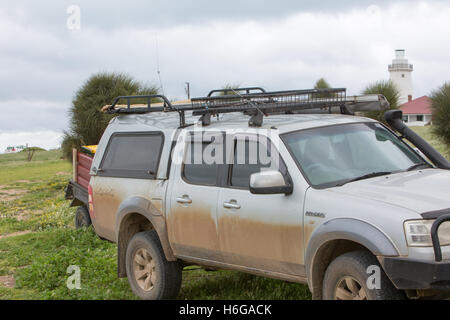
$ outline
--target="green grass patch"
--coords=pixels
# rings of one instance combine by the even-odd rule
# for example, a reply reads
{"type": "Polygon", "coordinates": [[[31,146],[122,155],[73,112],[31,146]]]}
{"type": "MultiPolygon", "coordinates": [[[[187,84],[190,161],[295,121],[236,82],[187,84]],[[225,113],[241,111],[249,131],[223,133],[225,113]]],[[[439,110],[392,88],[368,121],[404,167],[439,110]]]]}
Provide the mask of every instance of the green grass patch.
{"type": "MultiPolygon", "coordinates": [[[[56,150],[44,151],[45,150],[35,152],[31,162],[37,162],[53,160],[61,160],[62,154],[60,149],[54,149],[56,150]]],[[[0,154],[0,165],[2,166],[9,163],[31,163],[27,161],[27,152],[17,152],[19,153],[0,154]]]]}
{"type": "Polygon", "coordinates": [[[130,299],[134,298],[130,290],[126,279],[118,279],[116,265],[116,248],[114,244],[102,240],[95,235],[91,228],[83,230],[77,230],[66,228],[56,228],[47,231],[11,238],[7,238],[0,242],[0,272],[7,273],[14,270],[16,281],[16,288],[31,295],[38,293],[38,298],[49,299],[130,299]],[[69,276],[66,269],[73,264],[80,268],[81,282],[81,289],[68,289],[66,283],[69,276]]]}
{"type": "Polygon", "coordinates": [[[71,172],[71,164],[67,161],[61,159],[62,155],[60,150],[53,150],[49,151],[37,151],[30,162],[26,160],[26,152],[21,152],[13,154],[0,154],[0,185],[9,184],[19,180],[35,181],[43,178],[47,179],[59,173],[66,172],[71,172]]]}
{"type": "Polygon", "coordinates": [[[420,126],[418,127],[409,127],[413,130],[423,138],[429,143],[440,153],[448,159],[450,159],[450,147],[446,145],[442,139],[432,133],[432,126],[420,126]]]}
{"type": "MultiPolygon", "coordinates": [[[[116,255],[116,246],[97,237],[91,229],[80,230],[66,229],[58,229],[38,234],[39,238],[33,235],[29,235],[27,243],[22,245],[33,247],[33,243],[38,242],[45,245],[38,245],[36,249],[43,254],[32,258],[28,267],[19,270],[16,279],[16,285],[17,289],[30,288],[39,291],[41,296],[47,299],[130,299],[134,298],[129,288],[127,280],[117,278],[116,255]],[[81,289],[68,289],[66,283],[68,277],[67,268],[72,265],[80,267],[81,289]]],[[[20,252],[23,250],[16,247],[9,249],[12,255],[15,248],[20,252]]]]}
{"type": "MultiPolygon", "coordinates": [[[[68,228],[57,228],[49,230],[0,240],[0,274],[14,274],[16,279],[16,287],[12,289],[3,289],[0,293],[0,298],[75,299],[136,299],[129,287],[127,279],[118,279],[117,274],[117,252],[115,244],[101,240],[95,234],[92,229],[76,230],[68,228]],[[68,289],[66,283],[69,276],[67,269],[71,264],[80,267],[81,289],[68,289]]],[[[206,271],[195,268],[187,268],[183,272],[183,281],[179,299],[310,299],[310,294],[306,286],[293,283],[254,276],[232,271],[206,271]]]]}

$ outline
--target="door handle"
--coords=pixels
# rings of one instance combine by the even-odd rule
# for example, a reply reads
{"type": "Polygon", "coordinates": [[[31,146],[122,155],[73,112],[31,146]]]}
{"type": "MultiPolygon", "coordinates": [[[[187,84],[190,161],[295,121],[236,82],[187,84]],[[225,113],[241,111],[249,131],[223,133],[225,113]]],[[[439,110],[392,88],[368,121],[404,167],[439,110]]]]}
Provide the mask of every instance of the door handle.
{"type": "Polygon", "coordinates": [[[179,203],[188,204],[192,203],[192,199],[187,195],[184,195],[180,197],[175,198],[177,199],[175,200],[179,203]]]}
{"type": "Polygon", "coordinates": [[[225,202],[223,203],[223,207],[230,209],[240,209],[241,207],[237,202],[236,200],[230,200],[229,202],[225,202]]]}

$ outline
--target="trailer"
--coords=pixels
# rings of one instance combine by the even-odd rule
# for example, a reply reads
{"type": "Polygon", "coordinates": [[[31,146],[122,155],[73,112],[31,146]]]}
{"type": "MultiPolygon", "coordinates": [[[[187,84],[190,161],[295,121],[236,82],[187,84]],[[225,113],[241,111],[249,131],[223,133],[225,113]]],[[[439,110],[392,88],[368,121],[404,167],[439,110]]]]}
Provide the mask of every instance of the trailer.
{"type": "Polygon", "coordinates": [[[89,213],[89,193],[88,193],[90,178],[90,169],[96,149],[97,145],[93,145],[89,146],[82,146],[81,150],[73,149],[72,157],[73,161],[73,175],[65,189],[65,200],[71,200],[70,207],[78,207],[75,216],[75,226],[78,228],[84,226],[90,225],[91,221],[89,213]]]}

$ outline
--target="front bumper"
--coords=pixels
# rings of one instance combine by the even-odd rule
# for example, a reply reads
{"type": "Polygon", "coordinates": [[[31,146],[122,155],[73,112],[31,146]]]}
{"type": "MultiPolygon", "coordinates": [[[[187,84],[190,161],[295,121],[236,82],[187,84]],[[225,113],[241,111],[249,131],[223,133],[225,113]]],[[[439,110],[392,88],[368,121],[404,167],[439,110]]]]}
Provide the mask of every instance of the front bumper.
{"type": "Polygon", "coordinates": [[[450,291],[450,260],[443,260],[438,262],[432,261],[415,260],[406,258],[390,257],[380,257],[379,260],[385,272],[397,289],[405,290],[424,289],[432,289],[446,291],[450,291]]]}

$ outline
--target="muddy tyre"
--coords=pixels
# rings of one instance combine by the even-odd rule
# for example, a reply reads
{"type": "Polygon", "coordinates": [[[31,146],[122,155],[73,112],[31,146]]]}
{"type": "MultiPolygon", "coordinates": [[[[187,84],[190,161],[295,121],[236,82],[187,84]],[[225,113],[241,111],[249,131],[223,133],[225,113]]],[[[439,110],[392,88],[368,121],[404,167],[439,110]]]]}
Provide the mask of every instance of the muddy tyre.
{"type": "Polygon", "coordinates": [[[91,225],[92,224],[89,213],[86,207],[84,206],[79,206],[76,211],[75,218],[75,225],[76,229],[79,229],[83,227],[87,227],[91,225]]]}
{"type": "MultiPolygon", "coordinates": [[[[388,278],[379,264],[377,258],[367,251],[354,251],[342,255],[333,260],[326,270],[323,282],[323,300],[398,300],[405,299],[405,294],[401,291],[396,289],[388,278]],[[368,268],[371,267],[379,270],[378,274],[380,278],[378,284],[373,288],[369,289],[367,283],[368,277],[374,275],[373,270],[368,273],[368,268]]],[[[376,283],[369,281],[371,285],[376,283]]]]}
{"type": "Polygon", "coordinates": [[[173,299],[177,297],[181,286],[182,272],[182,267],[180,262],[176,261],[167,261],[166,259],[156,231],[152,230],[135,234],[130,241],[127,248],[126,257],[126,270],[129,283],[133,293],[142,299],[150,300],[173,299]]]}

